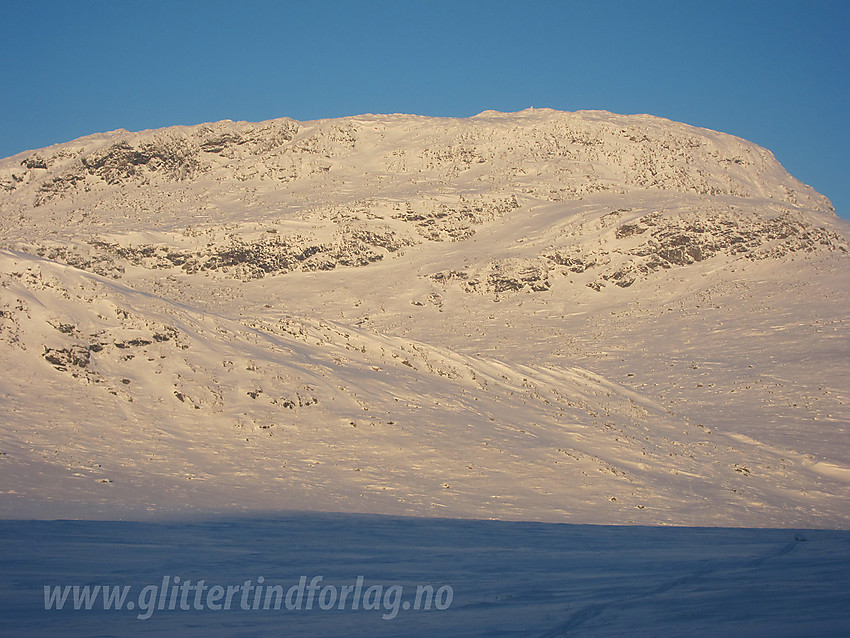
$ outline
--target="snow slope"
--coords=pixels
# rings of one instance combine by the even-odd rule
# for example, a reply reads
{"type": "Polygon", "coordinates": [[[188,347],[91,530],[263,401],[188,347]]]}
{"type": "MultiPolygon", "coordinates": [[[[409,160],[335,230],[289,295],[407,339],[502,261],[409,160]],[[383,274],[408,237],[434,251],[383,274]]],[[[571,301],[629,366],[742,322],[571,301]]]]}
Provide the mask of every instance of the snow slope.
{"type": "Polygon", "coordinates": [[[456,119],[372,115],[313,122],[220,123],[133,133],[117,130],[0,161],[0,355],[2,512],[5,517],[141,517],[175,511],[224,512],[291,509],[608,524],[847,527],[850,455],[845,428],[850,419],[848,229],[821,195],[790,177],[767,151],[738,138],[646,116],[533,110],[456,119]]]}

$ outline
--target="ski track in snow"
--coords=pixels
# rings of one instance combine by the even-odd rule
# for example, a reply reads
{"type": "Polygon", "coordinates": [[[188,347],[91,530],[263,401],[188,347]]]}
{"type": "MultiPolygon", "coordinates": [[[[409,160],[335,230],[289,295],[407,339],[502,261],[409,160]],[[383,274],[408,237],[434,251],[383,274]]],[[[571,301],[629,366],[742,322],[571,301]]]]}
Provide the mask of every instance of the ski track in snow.
{"type": "MultiPolygon", "coordinates": [[[[702,568],[694,572],[662,584],[644,593],[636,594],[629,597],[588,605],[576,611],[562,624],[550,631],[541,634],[539,638],[554,638],[567,635],[590,619],[604,614],[607,607],[612,605],[627,606],[639,604],[645,600],[668,592],[674,589],[690,585],[699,581],[723,568],[720,564],[702,568]]],[[[798,541],[794,540],[768,555],[752,559],[739,566],[736,571],[754,570],[761,566],[765,561],[781,557],[794,549],[798,541]]],[[[729,577],[741,577],[733,572],[729,577]]]]}

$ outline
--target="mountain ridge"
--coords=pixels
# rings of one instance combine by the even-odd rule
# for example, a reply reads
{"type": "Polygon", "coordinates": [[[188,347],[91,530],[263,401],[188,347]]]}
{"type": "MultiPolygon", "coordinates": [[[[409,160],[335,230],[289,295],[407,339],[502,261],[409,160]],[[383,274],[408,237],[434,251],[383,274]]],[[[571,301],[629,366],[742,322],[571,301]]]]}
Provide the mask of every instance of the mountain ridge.
{"type": "Polygon", "coordinates": [[[86,138],[0,160],[0,362],[15,374],[0,379],[0,462],[9,471],[0,504],[4,517],[25,511],[40,516],[154,516],[177,510],[233,512],[281,508],[622,524],[846,526],[850,455],[843,428],[850,420],[848,229],[825,198],[787,174],[769,152],[738,138],[646,116],[530,110],[514,114],[485,112],[468,119],[370,115],[310,122],[219,123],[86,138]],[[35,387],[49,389],[49,404],[32,396],[35,387]]]}
{"type": "MultiPolygon", "coordinates": [[[[758,189],[761,172],[770,171],[769,177],[779,179],[786,192],[755,193],[786,201],[794,195],[815,203],[815,209],[833,210],[829,201],[787,175],[769,151],[738,138],[649,116],[621,116],[599,111],[566,112],[533,110],[510,114],[480,114],[471,118],[430,118],[422,116],[359,116],[303,122],[282,118],[259,123],[223,121],[210,124],[157,129],[135,133],[118,132],[53,146],[58,151],[44,158],[36,151],[17,155],[2,163],[3,186],[12,193],[31,178],[29,171],[51,170],[57,163],[72,171],[55,177],[53,185],[41,179],[38,186],[44,196],[62,196],[54,182],[102,181],[133,177],[151,178],[179,168],[171,177],[180,181],[188,171],[214,168],[213,158],[238,159],[252,156],[285,158],[288,163],[252,174],[260,179],[275,179],[284,183],[302,176],[291,173],[304,168],[289,156],[303,154],[328,160],[356,149],[357,144],[377,147],[378,169],[406,174],[430,169],[438,179],[450,182],[455,172],[472,170],[474,163],[486,163],[486,173],[517,177],[516,158],[552,161],[568,168],[583,161],[588,169],[603,156],[608,167],[627,165],[626,175],[579,175],[579,181],[594,177],[596,189],[642,187],[750,196],[758,189]],[[407,166],[404,156],[392,158],[396,146],[379,147],[388,135],[406,142],[402,147],[415,149],[422,124],[436,130],[418,151],[418,163],[407,166]],[[694,178],[704,167],[693,166],[683,173],[681,163],[690,164],[698,159],[733,176],[726,185],[711,177],[694,178]],[[512,132],[518,138],[507,160],[504,144],[512,132]],[[437,142],[448,149],[436,156],[426,144],[437,142]],[[679,154],[678,166],[660,154],[679,154]],[[502,145],[485,139],[498,134],[502,145]],[[600,153],[585,147],[602,146],[600,153]]],[[[307,161],[308,176],[331,169],[327,162],[313,166],[307,161]]],[[[557,198],[570,198],[584,191],[560,188],[557,198]]],[[[360,153],[359,163],[367,162],[366,153],[360,153]]]]}

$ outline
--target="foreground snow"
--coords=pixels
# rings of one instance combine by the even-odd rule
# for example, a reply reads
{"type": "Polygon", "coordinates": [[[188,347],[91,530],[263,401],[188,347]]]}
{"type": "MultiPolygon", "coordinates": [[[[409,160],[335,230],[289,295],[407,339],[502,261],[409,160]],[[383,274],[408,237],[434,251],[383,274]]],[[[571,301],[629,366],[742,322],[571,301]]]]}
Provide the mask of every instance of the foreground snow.
{"type": "Polygon", "coordinates": [[[180,635],[185,636],[523,636],[838,636],[850,628],[850,533],[821,530],[613,527],[304,513],[262,518],[183,522],[0,521],[3,579],[0,589],[4,636],[180,635]],[[131,586],[127,601],[136,601],[144,588],[178,576],[183,581],[235,587],[262,577],[266,585],[297,586],[301,576],[340,588],[363,577],[364,586],[405,587],[394,613],[391,598],[381,597],[376,608],[320,610],[275,608],[242,611],[237,598],[230,609],[189,611],[154,610],[142,621],[138,609],[104,611],[101,600],[92,610],[44,609],[44,586],[131,586]],[[453,596],[447,609],[404,610],[417,586],[451,587],[453,596]]]}

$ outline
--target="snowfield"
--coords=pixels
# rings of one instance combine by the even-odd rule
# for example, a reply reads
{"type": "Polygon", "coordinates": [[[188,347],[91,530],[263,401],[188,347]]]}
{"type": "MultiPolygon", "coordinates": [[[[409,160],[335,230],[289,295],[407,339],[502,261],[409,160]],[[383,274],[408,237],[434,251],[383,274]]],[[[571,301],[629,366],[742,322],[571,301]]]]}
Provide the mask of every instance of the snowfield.
{"type": "MultiPolygon", "coordinates": [[[[643,622],[675,634],[813,635],[846,626],[846,578],[830,567],[848,562],[844,532],[788,532],[847,529],[850,522],[850,275],[850,229],[824,197],[787,174],[769,152],[745,140],[653,117],[532,109],[460,119],[379,114],[320,121],[223,122],[150,131],[105,133],[0,160],[0,492],[5,539],[43,533],[47,547],[82,557],[53,573],[18,539],[21,560],[8,567],[27,587],[52,576],[93,582],[98,545],[115,525],[117,573],[127,584],[155,582],[133,540],[149,533],[214,539],[217,520],[243,521],[224,536],[243,550],[249,534],[269,534],[284,549],[286,532],[319,538],[324,524],[343,553],[326,563],[341,574],[353,573],[360,544],[349,524],[380,545],[388,524],[399,539],[378,579],[412,581],[403,546],[434,552],[428,579],[453,583],[457,596],[450,610],[429,615],[418,635],[533,635],[615,635],[643,622]],[[516,545],[538,550],[528,563],[513,558],[490,565],[479,551],[489,543],[501,553],[516,545]],[[529,585],[527,593],[498,585],[490,570],[529,585]],[[135,520],[126,524],[41,522],[25,519],[135,520]],[[645,551],[659,560],[652,569],[629,561],[645,551]],[[763,584],[796,581],[803,586],[764,593],[763,584]],[[798,571],[806,562],[832,595],[798,571]],[[812,611],[789,626],[788,609],[812,611]],[[747,585],[742,597],[727,582],[732,577],[747,585]]],[[[242,635],[263,635],[283,620],[315,635],[410,635],[414,615],[385,622],[350,614],[280,617],[254,614],[234,617],[242,635]]],[[[119,634],[210,629],[206,615],[161,615],[140,623],[118,613],[87,615],[74,626],[82,636],[102,622],[130,622],[119,634]]],[[[239,573],[213,556],[208,580],[261,576],[261,560],[239,573]]],[[[321,574],[321,546],[312,547],[296,571],[321,574]]],[[[154,543],[161,578],[174,555],[165,540],[154,543]]],[[[16,586],[5,586],[3,596],[28,609],[16,586]]],[[[39,619],[45,636],[63,611],[39,619]]],[[[20,629],[42,615],[20,610],[20,629]]]]}
{"type": "Polygon", "coordinates": [[[522,637],[658,635],[673,636],[791,637],[844,635],[850,623],[849,533],[845,531],[582,525],[305,513],[273,517],[174,522],[0,521],[0,538],[4,544],[3,636],[281,636],[397,636],[522,637]],[[308,585],[319,575],[318,585],[339,592],[363,579],[362,593],[374,588],[353,610],[353,593],[342,609],[317,593],[308,611],[306,592],[298,605],[297,589],[302,576],[308,585]],[[293,596],[276,607],[274,597],[265,608],[265,588],[255,610],[256,590],[240,590],[227,610],[222,599],[207,608],[207,593],[215,587],[257,587],[261,577],[263,587],[297,588],[293,596]],[[122,607],[104,609],[103,595],[93,600],[90,610],[74,608],[74,585],[94,596],[94,587],[128,588],[122,607]],[[70,588],[62,608],[45,608],[44,586],[70,588]],[[416,588],[429,586],[452,594],[416,609],[416,588]],[[194,588],[204,580],[202,595],[190,590],[183,610],[174,577],[194,588]],[[168,600],[177,591],[172,610],[168,600]]]}

